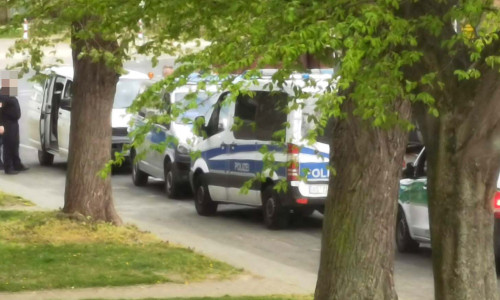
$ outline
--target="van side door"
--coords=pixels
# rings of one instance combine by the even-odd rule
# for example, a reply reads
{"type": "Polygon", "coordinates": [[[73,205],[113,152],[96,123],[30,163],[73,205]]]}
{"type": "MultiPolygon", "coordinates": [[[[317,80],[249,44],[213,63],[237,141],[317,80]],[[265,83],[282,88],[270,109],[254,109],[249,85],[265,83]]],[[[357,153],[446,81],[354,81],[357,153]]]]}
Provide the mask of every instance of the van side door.
{"type": "Polygon", "coordinates": [[[415,162],[415,175],[409,188],[410,197],[409,201],[407,218],[408,224],[411,228],[413,235],[420,240],[426,241],[430,241],[430,228],[428,208],[427,181],[427,163],[425,150],[423,150],[415,162]]]}
{"type": "Polygon", "coordinates": [[[59,151],[60,150],[64,156],[67,156],[69,149],[70,136],[71,116],[71,106],[73,94],[72,88],[73,84],[71,80],[67,80],[64,86],[64,91],[63,89],[62,95],[59,106],[57,126],[59,151]]]}
{"type": "Polygon", "coordinates": [[[228,189],[228,201],[236,203],[251,205],[260,205],[259,196],[258,192],[254,189],[250,189],[247,193],[240,193],[241,189],[245,182],[252,179],[255,175],[256,171],[255,165],[255,161],[260,158],[260,153],[257,152],[257,148],[255,126],[255,118],[257,113],[258,105],[255,99],[247,95],[241,95],[236,99],[235,108],[235,122],[233,128],[234,141],[229,145],[228,166],[229,164],[228,189]]]}
{"type": "Polygon", "coordinates": [[[42,84],[35,83],[33,87],[34,91],[30,99],[29,108],[27,113],[28,119],[28,125],[29,143],[34,147],[41,151],[42,148],[41,131],[43,119],[42,108],[45,92],[49,88],[50,84],[51,77],[46,78],[42,84]]]}
{"type": "Polygon", "coordinates": [[[228,196],[230,201],[249,205],[258,206],[262,205],[260,191],[260,187],[258,183],[253,184],[250,190],[246,194],[242,194],[240,191],[245,182],[252,179],[257,173],[262,171],[263,167],[263,155],[260,151],[262,147],[267,147],[267,151],[274,151],[276,155],[280,155],[281,150],[272,142],[277,140],[275,135],[285,128],[284,124],[287,120],[287,116],[284,112],[280,111],[280,105],[286,105],[287,95],[284,93],[273,93],[266,91],[256,91],[251,98],[249,95],[241,95],[236,99],[235,114],[235,127],[239,127],[234,129],[234,142],[230,144],[229,167],[229,174],[231,185],[228,189],[228,196]]]}
{"type": "Polygon", "coordinates": [[[39,118],[38,133],[40,136],[41,149],[45,150],[50,148],[51,123],[52,103],[52,98],[54,86],[57,77],[54,73],[48,77],[45,83],[43,91],[43,97],[41,107],[41,113],[39,118]]]}
{"type": "Polygon", "coordinates": [[[207,114],[210,116],[205,127],[207,138],[200,143],[198,148],[201,152],[201,156],[207,164],[209,171],[206,175],[208,188],[211,196],[214,201],[227,202],[228,172],[229,165],[228,161],[229,145],[233,142],[234,138],[231,128],[234,111],[234,104],[225,103],[224,101],[228,94],[225,93],[220,96],[211,113],[207,114]]]}

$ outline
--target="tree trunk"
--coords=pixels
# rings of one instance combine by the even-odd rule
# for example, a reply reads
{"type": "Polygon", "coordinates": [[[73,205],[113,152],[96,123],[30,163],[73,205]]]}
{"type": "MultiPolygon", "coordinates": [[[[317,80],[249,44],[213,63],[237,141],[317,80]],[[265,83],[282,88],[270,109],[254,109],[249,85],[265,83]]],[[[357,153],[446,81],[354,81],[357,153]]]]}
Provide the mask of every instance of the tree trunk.
{"type": "Polygon", "coordinates": [[[3,25],[7,24],[8,20],[8,7],[0,7],[0,25],[3,25]]]}
{"type": "MultiPolygon", "coordinates": [[[[332,147],[332,164],[338,175],[330,177],[330,185],[325,211],[323,230],[321,259],[315,299],[397,299],[393,277],[394,246],[399,178],[401,172],[403,159],[408,133],[399,129],[385,130],[373,128],[370,123],[353,116],[353,105],[351,100],[343,103],[343,110],[348,112],[348,117],[335,125],[332,147]]],[[[399,102],[395,106],[401,117],[409,119],[409,103],[399,102]]]]}
{"type": "Polygon", "coordinates": [[[435,294],[435,299],[497,299],[497,288],[493,250],[493,230],[494,218],[492,209],[500,163],[500,94],[499,77],[496,71],[483,72],[480,84],[463,83],[456,86],[453,92],[444,93],[438,103],[451,103],[455,105],[442,105],[438,108],[440,113],[438,119],[428,115],[424,107],[416,107],[415,112],[424,136],[424,141],[427,149],[429,209],[430,217],[435,294]]]}
{"type": "Polygon", "coordinates": [[[114,69],[109,67],[102,59],[96,62],[87,57],[78,59],[78,55],[82,52],[84,45],[90,43],[92,47],[114,53],[118,47],[116,42],[104,41],[98,37],[91,41],[83,41],[75,39],[74,32],[80,30],[78,26],[74,24],[72,41],[73,51],[74,81],[74,93],[72,105],[69,152],[65,194],[65,204],[63,209],[64,213],[88,216],[95,220],[100,220],[120,225],[121,221],[115,210],[113,202],[110,175],[103,179],[97,174],[111,158],[111,115],[116,85],[119,77],[114,69]]]}

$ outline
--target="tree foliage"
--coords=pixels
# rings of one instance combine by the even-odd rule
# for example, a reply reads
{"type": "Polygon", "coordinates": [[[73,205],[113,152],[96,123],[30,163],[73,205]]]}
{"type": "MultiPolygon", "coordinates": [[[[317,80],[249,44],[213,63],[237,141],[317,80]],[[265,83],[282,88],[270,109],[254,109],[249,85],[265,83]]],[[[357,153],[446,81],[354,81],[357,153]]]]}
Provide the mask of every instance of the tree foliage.
{"type": "MultiPolygon", "coordinates": [[[[32,20],[32,38],[29,43],[17,42],[16,50],[28,49],[32,61],[21,64],[25,69],[29,67],[39,70],[44,47],[62,39],[69,37],[73,28],[84,21],[86,25],[72,36],[84,42],[79,56],[105,61],[108,66],[122,73],[122,64],[136,52],[156,57],[163,53],[173,53],[180,50],[180,42],[202,37],[212,43],[202,51],[184,55],[179,60],[182,64],[176,72],[176,77],[185,76],[194,71],[218,74],[224,88],[239,93],[243,86],[232,81],[231,72],[279,65],[280,71],[272,77],[278,87],[293,71],[305,71],[300,61],[304,54],[310,54],[325,65],[336,67],[338,77],[319,100],[317,109],[322,116],[313,120],[324,127],[328,119],[347,117],[342,105],[347,102],[353,103],[353,114],[376,128],[389,129],[399,125],[408,130],[414,125],[395,109],[397,101],[411,101],[425,116],[421,126],[447,126],[448,116],[458,119],[483,102],[475,100],[487,78],[492,82],[496,80],[500,63],[500,43],[499,39],[500,13],[491,0],[400,1],[396,0],[353,1],[267,0],[200,1],[196,0],[169,1],[155,0],[137,1],[29,0],[2,0],[0,3],[26,8],[25,12],[13,19],[15,25],[25,16],[32,20]],[[135,44],[140,18],[150,34],[149,40],[141,46],[135,44]],[[104,40],[118,42],[118,47],[112,51],[105,50],[97,43],[86,43],[95,40],[96,35],[104,40]]],[[[153,94],[162,89],[170,90],[186,81],[171,78],[160,83],[138,100],[132,109],[159,106],[153,94]]],[[[446,131],[449,140],[473,133],[474,127],[457,132],[446,131]]],[[[498,137],[498,125],[480,129],[492,133],[491,137],[498,137]]],[[[431,134],[437,130],[427,132],[426,142],[432,140],[431,134]]],[[[442,147],[461,147],[451,142],[442,147]]],[[[176,116],[164,116],[164,120],[170,120],[176,116]]],[[[438,200],[431,194],[431,203],[438,200]]],[[[484,181],[492,182],[492,175],[484,181]]],[[[441,146],[433,148],[438,153],[441,146]]],[[[496,150],[487,155],[498,154],[496,150]]],[[[473,118],[481,118],[479,113],[473,118]]]]}

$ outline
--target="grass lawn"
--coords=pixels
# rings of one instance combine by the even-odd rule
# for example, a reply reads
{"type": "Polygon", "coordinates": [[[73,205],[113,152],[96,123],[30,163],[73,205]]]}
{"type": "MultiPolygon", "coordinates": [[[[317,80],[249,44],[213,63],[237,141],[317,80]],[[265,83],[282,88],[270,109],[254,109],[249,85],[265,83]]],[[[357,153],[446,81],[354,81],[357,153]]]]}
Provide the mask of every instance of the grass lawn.
{"type": "Polygon", "coordinates": [[[6,194],[0,191],[0,207],[22,206],[34,206],[34,204],[30,201],[23,199],[22,197],[6,194]]]}
{"type": "MultiPolygon", "coordinates": [[[[310,295],[271,295],[269,296],[243,296],[233,297],[229,296],[219,297],[206,297],[198,298],[200,297],[192,298],[153,298],[139,299],[142,300],[220,300],[277,300],[312,300],[314,296],[310,295]]],[[[99,300],[107,300],[105,299],[96,299],[99,300]]]]}
{"type": "Polygon", "coordinates": [[[115,286],[172,282],[182,283],[210,279],[225,279],[242,272],[226,264],[195,253],[191,250],[168,244],[151,234],[142,232],[133,226],[125,226],[117,227],[104,223],[73,221],[60,216],[55,212],[0,210],[0,291],[15,291],[60,288],[71,288],[105,286],[115,286]]]}
{"type": "Polygon", "coordinates": [[[0,26],[0,39],[11,38],[21,38],[23,35],[23,30],[21,26],[18,26],[20,27],[15,29],[7,28],[0,26]]]}

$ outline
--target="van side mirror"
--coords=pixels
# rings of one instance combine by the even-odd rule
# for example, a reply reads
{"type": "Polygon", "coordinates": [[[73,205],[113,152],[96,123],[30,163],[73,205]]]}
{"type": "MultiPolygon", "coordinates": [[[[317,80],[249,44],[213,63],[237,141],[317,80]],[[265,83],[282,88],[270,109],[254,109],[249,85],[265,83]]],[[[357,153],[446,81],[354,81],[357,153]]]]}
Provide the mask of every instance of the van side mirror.
{"type": "Polygon", "coordinates": [[[138,115],[144,118],[149,118],[151,117],[159,114],[159,111],[155,109],[149,108],[141,108],[141,109],[138,113],[138,115]]]}
{"type": "Polygon", "coordinates": [[[63,98],[65,99],[61,99],[60,104],[60,108],[64,110],[70,111],[71,109],[71,98],[63,98]]]}
{"type": "Polygon", "coordinates": [[[207,134],[206,133],[205,118],[204,116],[199,116],[194,119],[193,130],[194,134],[198,136],[202,137],[207,134]]]}
{"type": "Polygon", "coordinates": [[[227,119],[222,119],[224,120],[220,120],[218,126],[218,131],[221,132],[219,131],[224,131],[227,127],[227,119]]]}

